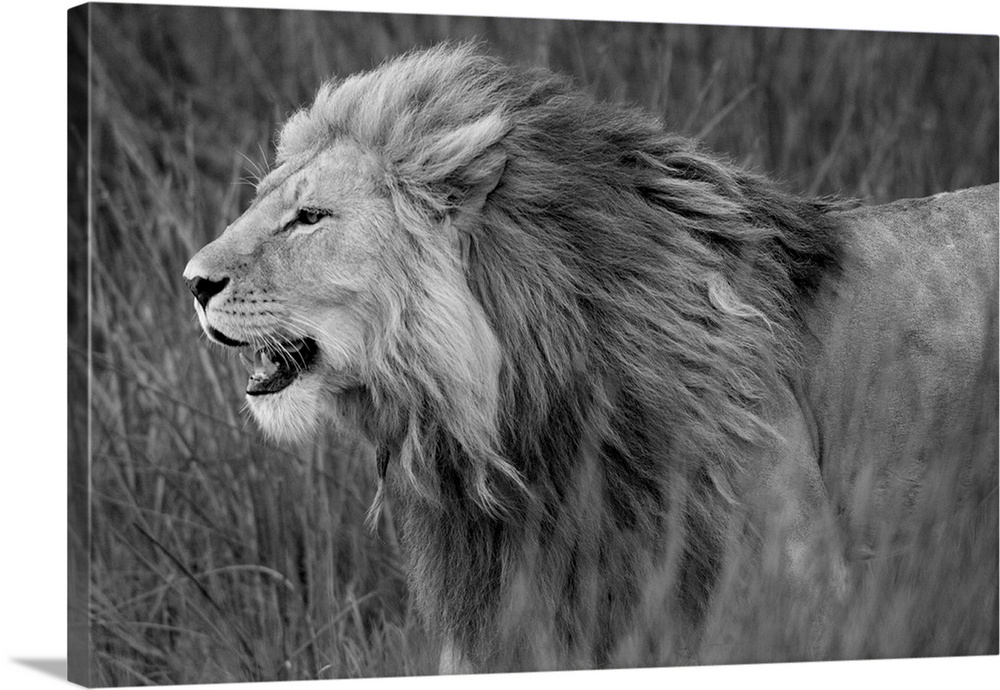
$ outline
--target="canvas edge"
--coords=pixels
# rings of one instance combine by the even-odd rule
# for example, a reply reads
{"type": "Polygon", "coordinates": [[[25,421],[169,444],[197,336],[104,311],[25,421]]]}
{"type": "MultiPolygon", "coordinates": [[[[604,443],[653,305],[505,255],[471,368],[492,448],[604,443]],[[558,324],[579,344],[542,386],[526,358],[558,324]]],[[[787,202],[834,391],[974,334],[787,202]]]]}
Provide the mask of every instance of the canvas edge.
{"type": "Polygon", "coordinates": [[[67,620],[67,681],[87,687],[91,685],[91,634],[89,616],[90,549],[89,354],[90,293],[89,288],[89,205],[90,171],[88,162],[90,143],[90,4],[69,8],[67,16],[68,101],[67,112],[68,164],[68,248],[67,321],[68,343],[68,431],[67,620]]]}

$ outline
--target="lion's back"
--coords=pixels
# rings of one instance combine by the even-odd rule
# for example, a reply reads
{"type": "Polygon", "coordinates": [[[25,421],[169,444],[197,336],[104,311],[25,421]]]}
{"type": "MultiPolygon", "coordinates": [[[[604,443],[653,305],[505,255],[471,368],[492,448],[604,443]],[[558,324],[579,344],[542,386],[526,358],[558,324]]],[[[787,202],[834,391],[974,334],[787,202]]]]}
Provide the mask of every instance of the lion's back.
{"type": "MultiPolygon", "coordinates": [[[[960,438],[971,418],[983,413],[982,406],[995,404],[997,347],[998,275],[998,185],[993,185],[849,211],[843,214],[847,251],[842,273],[830,279],[808,321],[815,336],[805,388],[805,400],[814,421],[817,449],[830,490],[844,507],[859,477],[870,477],[883,500],[889,500],[888,476],[916,480],[929,455],[960,438]]],[[[985,414],[995,422],[997,413],[986,410],[985,414]]]]}

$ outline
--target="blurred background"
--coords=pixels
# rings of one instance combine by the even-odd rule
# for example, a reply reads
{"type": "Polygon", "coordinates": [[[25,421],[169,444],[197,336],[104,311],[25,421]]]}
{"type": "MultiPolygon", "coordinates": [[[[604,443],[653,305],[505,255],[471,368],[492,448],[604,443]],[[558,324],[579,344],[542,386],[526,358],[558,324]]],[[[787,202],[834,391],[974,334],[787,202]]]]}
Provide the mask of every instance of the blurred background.
{"type": "MultiPolygon", "coordinates": [[[[478,39],[496,56],[569,74],[599,98],[632,102],[659,114],[670,129],[701,139],[711,148],[804,194],[840,194],[875,203],[998,181],[998,44],[997,37],[487,18],[96,4],[70,18],[70,203],[69,304],[70,446],[78,451],[71,469],[71,585],[71,623],[89,606],[90,627],[71,629],[71,661],[98,686],[427,674],[436,670],[437,648],[425,635],[407,597],[390,511],[375,533],[365,528],[363,517],[375,490],[367,447],[332,434],[303,449],[268,444],[241,410],[246,374],[235,358],[205,344],[180,274],[189,258],[240,214],[254,194],[250,181],[272,160],[275,131],[290,114],[308,102],[323,79],[375,67],[387,57],[444,40],[478,39]],[[85,221],[88,206],[93,218],[89,243],[85,221]]],[[[980,567],[992,601],[949,600],[949,580],[935,580],[921,593],[871,598],[896,607],[855,618],[834,645],[841,657],[997,653],[996,618],[978,626],[969,606],[996,607],[996,519],[991,520],[947,569],[980,567]],[[915,620],[911,608],[937,600],[915,620]]],[[[754,660],[780,660],[784,632],[754,627],[752,619],[740,633],[753,638],[754,660]]],[[[654,663],[679,662],[661,649],[654,663]]]]}

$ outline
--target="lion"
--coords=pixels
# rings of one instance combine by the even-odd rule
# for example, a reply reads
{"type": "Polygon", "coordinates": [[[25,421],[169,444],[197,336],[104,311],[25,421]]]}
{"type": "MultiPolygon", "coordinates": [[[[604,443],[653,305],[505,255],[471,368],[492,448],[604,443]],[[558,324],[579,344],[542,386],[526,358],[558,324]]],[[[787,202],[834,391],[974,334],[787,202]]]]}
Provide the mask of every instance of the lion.
{"type": "Polygon", "coordinates": [[[444,45],[396,58],[371,71],[323,84],[311,105],[293,114],[280,131],[275,162],[245,213],[191,259],[184,272],[201,325],[211,341],[239,350],[249,373],[246,404],[265,433],[281,441],[302,441],[330,423],[371,441],[378,485],[371,516],[391,501],[418,610],[442,644],[442,673],[530,668],[542,646],[553,668],[609,666],[665,562],[675,565],[669,589],[678,617],[696,622],[707,608],[731,537],[779,530],[781,570],[804,595],[841,597],[846,588],[852,490],[859,476],[874,476],[874,502],[885,496],[878,478],[890,473],[918,478],[921,455],[909,447],[918,424],[948,430],[982,387],[983,367],[996,361],[998,194],[997,185],[871,208],[836,199],[802,199],[666,130],[658,119],[632,106],[597,101],[560,75],[506,64],[473,45],[444,45]],[[881,440],[875,455],[850,450],[857,434],[881,440]]]}

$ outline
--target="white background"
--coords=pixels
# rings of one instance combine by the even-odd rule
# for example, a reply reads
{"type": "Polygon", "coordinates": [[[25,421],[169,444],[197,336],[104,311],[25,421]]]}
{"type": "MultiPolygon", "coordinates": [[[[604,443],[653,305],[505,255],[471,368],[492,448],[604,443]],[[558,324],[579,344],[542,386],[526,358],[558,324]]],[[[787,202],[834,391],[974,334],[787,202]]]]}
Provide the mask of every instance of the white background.
{"type": "MultiPolygon", "coordinates": [[[[0,512],[0,555],[0,688],[26,689],[60,687],[65,681],[30,665],[41,659],[47,668],[66,658],[66,16],[70,2],[22,2],[5,4],[0,30],[3,153],[2,271],[3,318],[0,396],[2,431],[10,441],[0,445],[0,512]]],[[[205,4],[224,5],[523,16],[716,24],[761,25],[998,34],[998,11],[990,0],[952,0],[934,3],[908,3],[885,0],[840,0],[806,8],[806,2],[617,0],[603,3],[510,0],[390,2],[385,0],[266,2],[213,0],[205,4]]],[[[993,685],[1000,676],[998,657],[963,659],[811,664],[476,677],[477,687],[503,687],[511,683],[535,688],[560,683],[599,687],[616,684],[640,687],[698,686],[843,688],[852,684],[942,688],[993,685]]],[[[367,687],[466,687],[468,679],[425,679],[339,682],[367,687]]],[[[310,683],[216,684],[213,689],[324,687],[316,680],[310,683]]]]}

